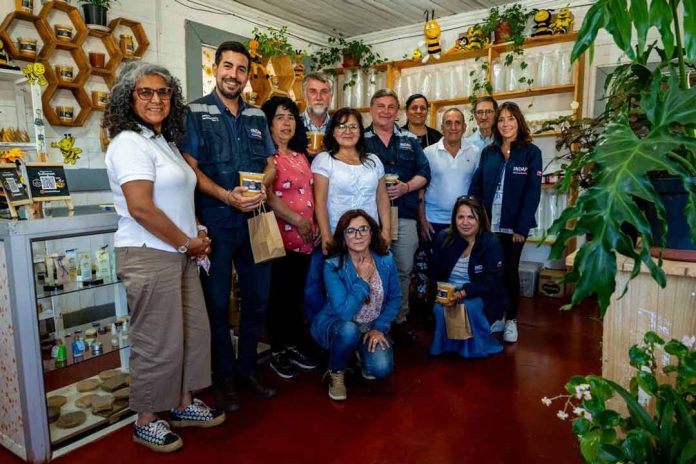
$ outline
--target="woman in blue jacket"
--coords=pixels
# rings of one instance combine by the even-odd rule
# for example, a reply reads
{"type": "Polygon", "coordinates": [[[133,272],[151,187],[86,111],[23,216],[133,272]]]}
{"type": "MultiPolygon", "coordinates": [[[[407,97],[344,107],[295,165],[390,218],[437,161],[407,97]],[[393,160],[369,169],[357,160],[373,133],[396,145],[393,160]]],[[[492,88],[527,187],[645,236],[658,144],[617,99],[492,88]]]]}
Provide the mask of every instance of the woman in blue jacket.
{"type": "Polygon", "coordinates": [[[518,339],[517,321],[518,301],[520,289],[519,278],[519,263],[523,247],[530,229],[536,226],[535,215],[540,199],[541,192],[542,158],[540,149],[532,143],[529,129],[518,105],[512,102],[504,102],[496,111],[496,123],[493,127],[494,142],[482,151],[479,167],[475,173],[468,194],[481,199],[490,218],[492,231],[497,234],[503,249],[504,263],[503,280],[509,300],[503,337],[506,342],[513,343],[518,339]]]}
{"type": "Polygon", "coordinates": [[[446,351],[455,352],[466,358],[479,358],[501,352],[503,347],[490,332],[491,323],[501,317],[505,308],[505,293],[502,282],[503,263],[502,248],[496,236],[491,233],[487,215],[480,201],[471,197],[459,197],[453,208],[450,227],[441,231],[434,243],[430,266],[431,282],[448,282],[455,285],[456,289],[454,296],[444,306],[436,302],[434,307],[435,329],[430,351],[430,355],[439,355],[446,351]],[[467,309],[473,337],[466,340],[448,339],[444,316],[445,307],[455,305],[464,302],[467,309]]]}
{"type": "Polygon", "coordinates": [[[393,359],[391,343],[387,334],[399,310],[401,299],[401,294],[396,266],[381,235],[376,221],[362,209],[346,211],[338,221],[329,250],[329,257],[324,266],[324,280],[327,292],[327,300],[322,309],[313,320],[311,329],[314,337],[322,347],[329,350],[329,398],[338,401],[347,399],[344,375],[350,356],[356,351],[362,363],[362,376],[369,380],[386,378],[393,371],[393,359]]]}

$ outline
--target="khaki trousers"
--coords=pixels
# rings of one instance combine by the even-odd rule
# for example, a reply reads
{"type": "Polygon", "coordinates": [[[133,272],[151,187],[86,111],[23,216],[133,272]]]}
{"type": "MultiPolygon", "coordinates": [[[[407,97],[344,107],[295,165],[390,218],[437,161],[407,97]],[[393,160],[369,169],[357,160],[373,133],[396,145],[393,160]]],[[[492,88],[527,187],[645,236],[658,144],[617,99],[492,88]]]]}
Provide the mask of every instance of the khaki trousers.
{"type": "Polygon", "coordinates": [[[211,383],[210,338],[210,328],[196,263],[182,254],[143,247],[116,247],[116,270],[126,289],[128,305],[130,310],[130,326],[129,330],[131,387],[130,408],[137,412],[155,412],[167,410],[178,406],[184,393],[208,387],[211,383]]]}

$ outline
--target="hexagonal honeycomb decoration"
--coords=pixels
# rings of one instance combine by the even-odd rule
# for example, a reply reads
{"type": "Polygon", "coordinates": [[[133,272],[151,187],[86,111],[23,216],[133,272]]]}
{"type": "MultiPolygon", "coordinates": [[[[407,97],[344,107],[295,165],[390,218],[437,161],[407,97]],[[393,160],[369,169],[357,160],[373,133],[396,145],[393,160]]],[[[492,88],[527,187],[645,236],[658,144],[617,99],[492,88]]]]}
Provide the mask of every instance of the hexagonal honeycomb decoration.
{"type": "Polygon", "coordinates": [[[89,36],[99,38],[102,42],[106,50],[109,57],[103,68],[92,67],[92,74],[98,75],[104,77],[110,89],[111,88],[117,68],[121,64],[123,57],[118,44],[110,32],[93,29],[89,29],[89,36]]]}
{"type": "Polygon", "coordinates": [[[39,60],[44,60],[51,55],[55,47],[55,41],[43,39],[51,35],[50,27],[46,21],[38,16],[19,11],[13,11],[8,14],[3,22],[0,26],[0,37],[12,59],[33,62],[39,60]],[[43,46],[35,56],[20,52],[15,42],[10,36],[8,32],[12,25],[16,21],[24,21],[32,23],[34,27],[43,41],[43,46]]]}
{"type": "MultiPolygon", "coordinates": [[[[129,58],[124,55],[123,59],[125,60],[142,58],[149,45],[149,41],[141,24],[138,22],[120,17],[112,20],[108,26],[114,35],[116,30],[120,26],[124,26],[131,29],[132,32],[137,43],[137,47],[134,53],[134,58],[129,58]]],[[[117,43],[118,39],[116,39],[117,43]]]]}
{"type": "Polygon", "coordinates": [[[73,121],[70,122],[61,120],[58,115],[56,108],[52,106],[51,102],[59,89],[58,85],[53,84],[49,84],[42,96],[43,109],[45,117],[52,126],[62,126],[77,127],[82,126],[92,111],[92,107],[90,98],[82,87],[74,87],[66,89],[72,93],[80,108],[79,112],[74,117],[73,121]]]}
{"type": "Polygon", "coordinates": [[[82,87],[90,75],[92,69],[84,52],[81,48],[76,48],[69,50],[70,54],[77,67],[77,71],[72,82],[65,82],[58,79],[53,68],[57,63],[45,63],[47,70],[46,75],[49,85],[57,85],[58,88],[62,88],[69,89],[82,87]]]}
{"type": "MultiPolygon", "coordinates": [[[[62,1],[52,1],[44,4],[38,16],[48,24],[48,18],[50,14],[54,9],[66,13],[71,22],[75,30],[71,41],[58,39],[53,29],[48,28],[48,35],[42,38],[45,42],[54,41],[56,48],[69,50],[81,48],[88,34],[88,30],[84,23],[77,7],[73,6],[66,2],[62,1]]],[[[43,34],[40,29],[39,34],[43,34]]]]}

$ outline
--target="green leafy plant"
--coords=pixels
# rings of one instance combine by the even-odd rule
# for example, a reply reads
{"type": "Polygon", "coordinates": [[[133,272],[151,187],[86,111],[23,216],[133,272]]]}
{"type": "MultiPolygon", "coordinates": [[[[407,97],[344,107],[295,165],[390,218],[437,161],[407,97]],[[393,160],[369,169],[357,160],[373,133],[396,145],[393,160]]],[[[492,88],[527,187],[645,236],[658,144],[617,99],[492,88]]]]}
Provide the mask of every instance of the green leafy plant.
{"type": "Polygon", "coordinates": [[[663,288],[667,282],[659,258],[656,263],[650,256],[650,246],[665,246],[653,238],[649,222],[640,204],[653,204],[664,237],[667,231],[665,207],[650,181],[654,176],[667,174],[679,178],[688,194],[687,206],[684,212],[689,224],[691,240],[696,243],[696,146],[696,88],[688,89],[686,67],[696,59],[696,1],[683,2],[684,28],[680,26],[678,8],[681,0],[652,0],[649,10],[646,0],[617,1],[613,0],[599,0],[588,10],[570,58],[575,61],[592,46],[600,29],[606,29],[628,60],[608,78],[605,88],[607,108],[601,118],[606,127],[594,145],[589,146],[581,159],[566,168],[566,180],[590,172],[594,184],[579,194],[576,204],[565,209],[547,232],[558,237],[549,255],[554,260],[564,254],[566,244],[575,237],[590,234],[591,238],[580,247],[575,258],[573,271],[566,275],[565,281],[577,283],[569,308],[593,294],[597,296],[601,314],[605,313],[615,289],[616,259],[617,252],[634,260],[630,279],[639,274],[641,262],[647,267],[653,279],[663,288]],[[648,44],[647,33],[654,25],[662,39],[648,44]],[[661,59],[654,70],[647,65],[650,55],[657,56],[661,59]],[[633,228],[640,240],[636,241],[628,231],[633,228]]]}
{"type": "Polygon", "coordinates": [[[686,337],[680,341],[673,339],[667,343],[654,332],[647,332],[644,337],[644,346],[634,345],[629,351],[630,365],[636,369],[628,390],[612,381],[597,375],[573,376],[565,386],[567,394],[541,400],[544,405],[549,406],[556,400],[565,400],[564,407],[555,414],[563,421],[573,416],[572,429],[579,441],[582,457],[589,463],[622,463],[688,464],[696,461],[696,424],[694,420],[696,413],[696,353],[693,349],[696,337],[686,337]],[[656,360],[658,348],[677,360],[676,364],[664,365],[659,376],[656,360]],[[625,416],[607,406],[607,401],[615,397],[622,401],[629,415],[625,416]]]}
{"type": "MultiPolygon", "coordinates": [[[[275,29],[271,27],[265,28],[267,33],[257,27],[253,27],[251,34],[259,44],[257,51],[264,58],[269,58],[279,56],[288,56],[293,57],[297,54],[288,40],[287,31],[287,27],[283,26],[279,29],[275,29]]],[[[249,40],[244,44],[249,48],[249,40]]]]}
{"type": "MultiPolygon", "coordinates": [[[[371,45],[365,43],[361,40],[349,40],[340,32],[333,36],[328,37],[328,46],[321,48],[310,56],[314,68],[319,69],[326,69],[335,76],[336,70],[331,68],[338,66],[341,62],[344,56],[353,57],[364,72],[372,65],[378,64],[385,61],[379,54],[373,51],[371,45]]],[[[355,85],[355,79],[353,78],[344,84],[344,88],[355,85]]]]}

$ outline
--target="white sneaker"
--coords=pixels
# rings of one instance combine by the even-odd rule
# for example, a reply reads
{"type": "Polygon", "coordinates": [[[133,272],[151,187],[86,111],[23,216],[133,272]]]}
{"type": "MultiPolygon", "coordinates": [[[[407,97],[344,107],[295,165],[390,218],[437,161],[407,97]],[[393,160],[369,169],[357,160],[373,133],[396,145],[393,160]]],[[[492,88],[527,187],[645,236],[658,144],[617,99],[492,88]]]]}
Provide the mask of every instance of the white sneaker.
{"type": "Polygon", "coordinates": [[[490,328],[491,333],[503,332],[503,331],[505,327],[505,319],[504,316],[502,319],[495,321],[491,326],[491,330],[490,328]]]}
{"type": "Polygon", "coordinates": [[[516,343],[518,340],[518,334],[517,323],[516,319],[506,321],[504,329],[503,340],[509,343],[516,343]]]}

